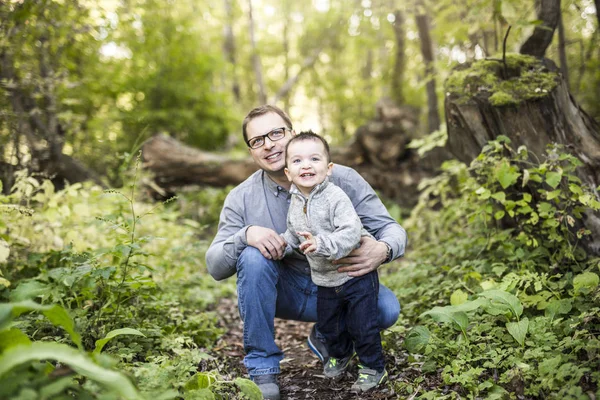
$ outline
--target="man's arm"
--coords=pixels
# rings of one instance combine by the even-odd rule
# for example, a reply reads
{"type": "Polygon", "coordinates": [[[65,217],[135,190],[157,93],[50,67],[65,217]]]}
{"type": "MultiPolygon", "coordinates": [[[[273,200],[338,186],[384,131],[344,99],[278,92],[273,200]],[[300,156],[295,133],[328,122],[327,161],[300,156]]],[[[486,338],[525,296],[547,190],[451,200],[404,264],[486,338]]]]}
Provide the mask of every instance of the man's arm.
{"type": "Polygon", "coordinates": [[[374,236],[377,240],[366,237],[361,238],[361,246],[346,257],[335,262],[337,264],[348,264],[338,269],[339,272],[347,272],[352,276],[360,276],[376,269],[385,261],[389,246],[391,250],[390,261],[404,255],[407,244],[406,231],[393,219],[371,186],[353,169],[345,168],[344,173],[339,175],[337,181],[338,186],[344,190],[351,200],[366,230],[374,236]]]}
{"type": "Polygon", "coordinates": [[[235,274],[236,270],[236,263],[240,253],[247,247],[246,233],[249,227],[245,222],[243,216],[242,202],[237,198],[235,192],[230,192],[225,201],[220,217],[217,233],[206,254],[206,263],[209,274],[216,280],[223,280],[235,274]]]}

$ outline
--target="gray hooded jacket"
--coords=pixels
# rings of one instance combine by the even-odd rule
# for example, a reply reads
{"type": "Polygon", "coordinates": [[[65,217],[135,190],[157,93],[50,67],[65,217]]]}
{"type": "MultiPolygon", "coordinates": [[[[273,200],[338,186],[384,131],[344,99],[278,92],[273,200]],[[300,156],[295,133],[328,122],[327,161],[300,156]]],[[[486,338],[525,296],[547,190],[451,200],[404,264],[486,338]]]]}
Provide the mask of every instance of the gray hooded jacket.
{"type": "Polygon", "coordinates": [[[316,240],[317,248],[315,252],[307,255],[313,281],[317,286],[332,287],[341,285],[353,278],[345,273],[336,272],[340,265],[333,265],[332,261],[345,257],[353,250],[359,246],[361,235],[370,236],[368,232],[364,229],[351,201],[342,189],[325,179],[325,181],[315,187],[307,199],[293,184],[290,190],[292,197],[287,217],[287,231],[282,235],[288,244],[286,251],[287,255],[296,250],[305,239],[296,232],[307,231],[312,233],[316,240]]]}

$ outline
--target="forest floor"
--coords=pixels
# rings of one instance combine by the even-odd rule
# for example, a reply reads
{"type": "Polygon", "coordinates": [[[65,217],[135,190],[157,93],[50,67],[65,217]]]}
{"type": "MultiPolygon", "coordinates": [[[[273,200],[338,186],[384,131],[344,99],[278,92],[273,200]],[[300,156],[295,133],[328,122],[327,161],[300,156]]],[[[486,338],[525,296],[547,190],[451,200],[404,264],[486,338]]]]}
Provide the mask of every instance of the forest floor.
{"type": "MultiPolygon", "coordinates": [[[[346,374],[342,380],[335,382],[322,376],[322,364],[318,359],[308,348],[306,341],[313,323],[276,319],[275,323],[276,335],[276,343],[285,352],[285,357],[281,363],[281,372],[279,379],[282,400],[293,400],[310,399],[327,400],[372,399],[396,399],[400,397],[388,386],[384,386],[381,390],[359,395],[350,391],[351,386],[357,376],[357,368],[356,364],[346,374]]],[[[229,372],[229,378],[245,377],[242,323],[240,319],[235,299],[222,299],[215,310],[219,316],[220,324],[226,331],[212,351],[221,366],[221,373],[225,370],[229,372]]],[[[398,373],[397,364],[386,355],[391,380],[401,378],[398,373]]]]}

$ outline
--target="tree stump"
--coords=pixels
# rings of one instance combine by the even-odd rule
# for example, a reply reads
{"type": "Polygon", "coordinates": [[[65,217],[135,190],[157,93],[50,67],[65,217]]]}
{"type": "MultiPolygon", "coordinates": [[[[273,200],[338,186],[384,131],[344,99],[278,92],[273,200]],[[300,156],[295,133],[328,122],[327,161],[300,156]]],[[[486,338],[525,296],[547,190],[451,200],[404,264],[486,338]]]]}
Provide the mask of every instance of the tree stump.
{"type": "MultiPolygon", "coordinates": [[[[485,144],[501,135],[507,136],[515,147],[523,145],[531,152],[539,156],[543,154],[550,143],[561,143],[585,164],[578,171],[579,177],[593,188],[597,188],[600,183],[600,125],[580,108],[568,91],[567,86],[555,65],[549,60],[540,60],[533,57],[520,55],[507,55],[506,64],[501,60],[481,60],[459,69],[448,79],[445,103],[448,134],[447,148],[461,161],[469,163],[476,158],[485,144]]],[[[596,241],[600,240],[600,217],[590,212],[587,216],[586,224],[596,241]]],[[[597,242],[593,249],[597,254],[600,250],[597,242]]]]}

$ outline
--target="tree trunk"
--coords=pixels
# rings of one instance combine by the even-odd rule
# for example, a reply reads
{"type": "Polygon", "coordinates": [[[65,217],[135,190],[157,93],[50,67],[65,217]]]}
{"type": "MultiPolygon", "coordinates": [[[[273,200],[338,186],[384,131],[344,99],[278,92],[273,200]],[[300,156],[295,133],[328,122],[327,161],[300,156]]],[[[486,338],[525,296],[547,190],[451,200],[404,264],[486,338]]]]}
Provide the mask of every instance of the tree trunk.
{"type": "Polygon", "coordinates": [[[257,48],[255,39],[254,28],[254,21],[252,7],[252,0],[248,0],[249,10],[249,31],[251,47],[252,55],[252,62],[255,74],[256,79],[256,83],[258,87],[258,99],[261,105],[267,103],[267,97],[265,87],[263,80],[262,69],[260,58],[257,48]]]}
{"type": "Polygon", "coordinates": [[[405,101],[403,90],[403,84],[405,69],[405,34],[404,17],[401,11],[397,10],[394,13],[395,20],[394,18],[393,26],[396,43],[394,66],[391,79],[392,97],[398,105],[403,105],[405,101]]]}
{"type": "Polygon", "coordinates": [[[438,101],[436,93],[436,84],[434,76],[434,61],[433,46],[430,34],[429,24],[427,15],[423,12],[416,16],[416,20],[420,38],[422,56],[425,62],[425,70],[427,83],[426,87],[428,103],[428,132],[430,133],[440,129],[440,119],[438,107],[438,101]]]}
{"type": "Polygon", "coordinates": [[[596,29],[597,32],[600,28],[600,0],[595,0],[594,2],[595,4],[597,20],[598,20],[598,25],[596,29]]]}
{"type": "Polygon", "coordinates": [[[232,85],[231,89],[237,103],[241,101],[240,87],[237,74],[236,49],[233,31],[233,25],[234,17],[232,4],[232,0],[224,0],[227,19],[224,29],[224,37],[223,50],[226,58],[232,67],[232,85]]]}
{"type": "MultiPolygon", "coordinates": [[[[501,135],[509,137],[515,148],[522,145],[526,146],[530,152],[539,156],[545,153],[548,144],[553,143],[563,144],[585,164],[578,171],[579,177],[594,189],[600,184],[600,125],[579,107],[569,92],[565,81],[553,66],[554,73],[557,84],[555,88],[549,91],[545,96],[523,101],[516,105],[494,106],[489,101],[490,96],[478,95],[470,97],[467,101],[453,93],[446,97],[445,103],[448,132],[448,149],[461,161],[469,163],[476,158],[485,144],[501,135]]],[[[600,240],[600,218],[590,213],[585,223],[592,232],[592,236],[596,241],[600,240]]],[[[589,249],[600,254],[598,243],[592,243],[589,249]]],[[[548,59],[545,63],[552,65],[548,59]]]]}
{"type": "Polygon", "coordinates": [[[560,0],[536,0],[536,4],[538,19],[542,21],[542,26],[536,26],[533,33],[525,42],[520,49],[520,53],[534,56],[540,58],[544,57],[546,51],[550,44],[551,44],[554,32],[558,24],[560,13],[560,0]]]}
{"type": "Polygon", "coordinates": [[[565,80],[567,91],[570,91],[569,77],[567,60],[566,51],[565,30],[563,24],[562,13],[559,9],[558,33],[559,35],[559,47],[560,69],[562,74],[565,80]]]}

